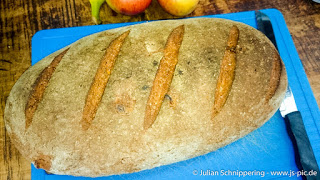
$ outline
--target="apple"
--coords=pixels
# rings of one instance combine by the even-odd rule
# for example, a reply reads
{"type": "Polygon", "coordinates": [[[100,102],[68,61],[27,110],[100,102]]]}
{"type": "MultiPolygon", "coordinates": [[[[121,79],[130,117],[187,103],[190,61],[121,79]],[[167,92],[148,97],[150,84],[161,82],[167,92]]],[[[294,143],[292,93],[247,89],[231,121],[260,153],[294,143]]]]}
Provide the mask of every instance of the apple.
{"type": "Polygon", "coordinates": [[[106,0],[106,1],[110,8],[119,13],[127,15],[134,15],[138,14],[142,12],[150,5],[152,0],[106,0]]]}
{"type": "Polygon", "coordinates": [[[158,0],[159,3],[164,10],[173,15],[178,16],[185,16],[191,13],[196,7],[199,2],[199,0],[158,0]]]}

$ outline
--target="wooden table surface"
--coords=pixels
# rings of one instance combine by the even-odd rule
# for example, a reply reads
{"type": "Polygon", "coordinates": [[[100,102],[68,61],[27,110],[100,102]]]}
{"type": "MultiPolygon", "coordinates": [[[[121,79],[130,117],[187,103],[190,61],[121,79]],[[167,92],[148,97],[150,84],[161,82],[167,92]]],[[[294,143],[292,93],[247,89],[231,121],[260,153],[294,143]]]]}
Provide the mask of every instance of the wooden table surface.
{"type": "MultiPolygon", "coordinates": [[[[12,87],[21,74],[31,65],[31,38],[38,30],[57,28],[92,25],[89,0],[66,0],[62,1],[52,0],[1,0],[0,5],[0,93],[1,102],[0,113],[0,180],[9,180],[30,179],[30,163],[23,158],[11,143],[4,127],[3,114],[6,99],[12,87]]],[[[282,12],[287,24],[304,67],[315,96],[319,105],[320,99],[320,5],[310,0],[205,0],[201,0],[195,11],[188,16],[199,16],[213,14],[218,14],[261,9],[272,8],[276,8],[282,12]]],[[[135,21],[176,18],[162,10],[156,0],[153,0],[151,6],[143,13],[137,16],[124,16],[111,11],[107,4],[102,5],[101,14],[102,24],[135,21]]]]}

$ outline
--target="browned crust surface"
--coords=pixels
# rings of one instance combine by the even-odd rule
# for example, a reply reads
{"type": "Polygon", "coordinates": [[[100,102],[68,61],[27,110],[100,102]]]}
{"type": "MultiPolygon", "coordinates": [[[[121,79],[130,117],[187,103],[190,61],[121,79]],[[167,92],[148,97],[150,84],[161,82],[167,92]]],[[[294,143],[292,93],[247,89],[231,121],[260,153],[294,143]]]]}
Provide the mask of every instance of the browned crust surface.
{"type": "Polygon", "coordinates": [[[270,102],[269,101],[274,95],[280,83],[280,79],[281,75],[282,65],[280,57],[278,53],[276,51],[273,56],[274,56],[274,58],[272,62],[272,69],[270,74],[269,87],[267,91],[265,99],[266,99],[266,102],[270,102]]]}
{"type": "Polygon", "coordinates": [[[89,128],[94,118],[100,102],[105,90],[105,88],[107,84],[109,79],[118,55],[123,44],[130,31],[126,31],[126,32],[120,35],[119,37],[112,41],[106,50],[105,54],[102,58],[94,79],[87,96],[86,101],[84,108],[83,113],[81,124],[83,129],[86,130],[89,128]]]}
{"type": "Polygon", "coordinates": [[[232,87],[232,84],[234,80],[236,64],[236,47],[238,42],[239,36],[239,30],[237,26],[233,26],[230,30],[229,37],[227,43],[227,45],[224,56],[221,63],[219,76],[215,91],[214,102],[212,117],[213,119],[216,115],[216,114],[220,112],[220,111],[223,107],[228,97],[230,91],[232,87]]]}
{"type": "Polygon", "coordinates": [[[68,48],[55,57],[48,67],[46,67],[41,73],[32,86],[33,88],[30,95],[26,105],[25,112],[25,116],[26,120],[25,123],[25,127],[26,129],[31,125],[34,114],[38,106],[38,105],[42,99],[44,93],[55,70],[56,68],[59,64],[62,59],[69,49],[70,48],[68,48]]]}
{"type": "Polygon", "coordinates": [[[184,31],[184,26],[182,25],[173,30],[169,36],[164,50],[164,56],[161,60],[157,71],[149,97],[146,108],[145,112],[144,125],[144,129],[147,129],[151,127],[153,123],[156,119],[161,107],[164,98],[170,87],[171,83],[174,73],[176,65],[178,62],[178,56],[180,47],[183,39],[184,31]]]}
{"type": "Polygon", "coordinates": [[[35,167],[38,168],[45,169],[43,170],[49,171],[51,167],[51,161],[52,157],[47,155],[41,154],[34,160],[35,167]]]}
{"type": "Polygon", "coordinates": [[[211,152],[244,136],[261,126],[277,111],[286,90],[287,82],[285,67],[281,66],[281,72],[279,85],[271,99],[266,104],[265,100],[270,84],[270,77],[273,67],[275,49],[272,43],[260,32],[244,24],[226,20],[207,18],[152,22],[110,30],[88,36],[71,45],[70,49],[58,66],[33,117],[32,125],[25,132],[25,105],[32,90],[32,85],[40,74],[62,50],[49,55],[26,71],[13,87],[7,100],[4,116],[7,133],[14,135],[14,142],[21,153],[33,162],[42,154],[51,157],[50,173],[92,177],[135,172],[181,161],[211,152]],[[150,129],[143,128],[146,106],[160,62],[164,55],[164,47],[173,29],[184,24],[185,31],[179,53],[179,60],[175,68],[169,91],[163,101],[159,112],[150,129]],[[100,63],[106,51],[106,42],[111,42],[130,28],[130,34],[122,46],[94,118],[88,130],[84,131],[81,125],[83,111],[88,93],[100,63]],[[237,61],[234,80],[226,102],[220,112],[212,119],[212,107],[221,64],[230,30],[234,24],[240,30],[237,48],[237,61]]]}

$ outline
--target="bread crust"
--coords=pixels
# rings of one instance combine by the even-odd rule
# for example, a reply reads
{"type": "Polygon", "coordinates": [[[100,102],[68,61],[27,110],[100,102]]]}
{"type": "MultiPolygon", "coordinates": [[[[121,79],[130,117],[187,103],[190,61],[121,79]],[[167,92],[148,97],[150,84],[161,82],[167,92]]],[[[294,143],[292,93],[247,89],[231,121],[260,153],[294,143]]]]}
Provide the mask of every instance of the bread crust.
{"type": "Polygon", "coordinates": [[[42,97],[54,71],[62,59],[65,53],[67,53],[68,49],[67,49],[61,53],[54,58],[50,64],[50,65],[45,68],[44,69],[39,76],[33,85],[33,88],[29,96],[29,98],[26,104],[25,111],[25,119],[26,129],[31,125],[33,116],[36,110],[38,105],[42,99],[42,97]]]}
{"type": "Polygon", "coordinates": [[[144,129],[150,128],[155,120],[159,112],[164,98],[166,94],[169,90],[174,73],[176,65],[178,62],[178,56],[180,47],[183,39],[184,31],[184,26],[182,25],[173,30],[170,34],[166,43],[164,51],[164,55],[160,62],[151,90],[146,107],[144,122],[144,129]]]}
{"type": "Polygon", "coordinates": [[[225,52],[223,58],[221,62],[219,75],[217,84],[215,90],[214,103],[212,117],[213,118],[218,114],[223,107],[228,97],[230,91],[232,87],[232,84],[234,80],[234,77],[236,65],[236,47],[238,42],[239,36],[239,31],[237,27],[238,26],[232,26],[230,30],[230,31],[225,52]]]}
{"type": "Polygon", "coordinates": [[[30,68],[21,76],[12,89],[6,104],[4,118],[7,131],[23,156],[51,173],[93,177],[134,172],[180,161],[211,152],[244,136],[261,126],[276,112],[284,96],[287,85],[287,77],[284,65],[281,60],[281,69],[280,80],[276,88],[269,90],[274,58],[278,53],[273,45],[264,35],[253,28],[244,24],[228,20],[208,18],[191,18],[193,19],[160,21],[147,23],[105,31],[88,36],[48,56],[30,68]],[[156,121],[147,131],[143,128],[146,103],[160,61],[163,56],[163,48],[171,31],[182,24],[185,28],[184,37],[179,52],[179,57],[169,91],[164,99],[156,121]],[[89,129],[84,131],[81,126],[82,114],[88,92],[101,58],[105,52],[106,45],[127,30],[131,30],[121,49],[97,111],[89,129]],[[228,98],[220,112],[211,120],[214,92],[219,74],[220,62],[224,55],[225,45],[230,29],[235,24],[240,30],[237,48],[237,66],[233,83],[228,98]],[[71,48],[56,69],[33,116],[33,120],[28,129],[25,128],[25,108],[32,86],[43,69],[49,65],[51,60],[67,48],[71,48]],[[272,91],[272,95],[266,103],[266,94],[272,91]]]}
{"type": "Polygon", "coordinates": [[[129,30],[121,35],[111,42],[109,46],[106,49],[105,55],[102,58],[100,64],[99,62],[99,67],[96,73],[93,81],[90,87],[90,89],[86,98],[86,102],[83,111],[82,119],[81,124],[83,129],[86,130],[90,127],[92,121],[93,121],[100,102],[104,93],[105,89],[106,86],[111,75],[116,60],[124,41],[130,32],[129,30]]]}

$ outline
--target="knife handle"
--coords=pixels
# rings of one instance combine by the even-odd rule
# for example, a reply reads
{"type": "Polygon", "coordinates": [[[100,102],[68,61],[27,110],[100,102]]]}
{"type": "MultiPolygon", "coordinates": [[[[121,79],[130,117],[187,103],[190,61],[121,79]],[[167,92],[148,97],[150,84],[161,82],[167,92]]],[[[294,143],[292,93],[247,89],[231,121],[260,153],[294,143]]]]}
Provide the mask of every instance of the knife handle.
{"type": "Polygon", "coordinates": [[[320,177],[319,172],[320,174],[319,168],[312,149],[311,145],[302,120],[302,117],[299,111],[295,111],[286,115],[284,119],[286,124],[288,134],[291,139],[294,148],[296,161],[297,165],[300,170],[306,172],[306,176],[303,178],[309,180],[320,179],[320,177]],[[317,173],[312,175],[308,176],[308,173],[312,171],[317,173]]]}

